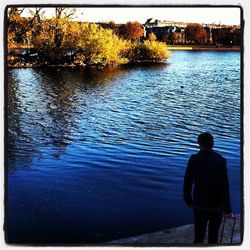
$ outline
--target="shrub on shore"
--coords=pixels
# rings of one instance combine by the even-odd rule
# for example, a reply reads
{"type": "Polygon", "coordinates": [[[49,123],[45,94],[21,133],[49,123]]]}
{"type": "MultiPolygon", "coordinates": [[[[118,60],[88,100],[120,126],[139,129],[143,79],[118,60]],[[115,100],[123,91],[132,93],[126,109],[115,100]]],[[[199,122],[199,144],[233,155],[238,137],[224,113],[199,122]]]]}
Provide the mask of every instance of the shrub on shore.
{"type": "Polygon", "coordinates": [[[103,66],[107,65],[131,63],[144,61],[151,62],[163,61],[170,56],[165,43],[145,40],[144,42],[128,40],[118,36],[112,29],[106,29],[97,24],[91,23],[83,23],[70,21],[66,18],[54,18],[50,19],[47,19],[34,26],[32,31],[31,46],[36,49],[39,55],[39,65],[50,64],[56,65],[68,63],[72,64],[89,65],[99,65],[103,66]]]}
{"type": "Polygon", "coordinates": [[[144,42],[140,43],[133,43],[131,46],[130,60],[132,62],[144,62],[142,61],[149,62],[156,62],[163,61],[171,56],[171,54],[167,49],[167,47],[165,43],[154,41],[145,40],[144,42]]]}

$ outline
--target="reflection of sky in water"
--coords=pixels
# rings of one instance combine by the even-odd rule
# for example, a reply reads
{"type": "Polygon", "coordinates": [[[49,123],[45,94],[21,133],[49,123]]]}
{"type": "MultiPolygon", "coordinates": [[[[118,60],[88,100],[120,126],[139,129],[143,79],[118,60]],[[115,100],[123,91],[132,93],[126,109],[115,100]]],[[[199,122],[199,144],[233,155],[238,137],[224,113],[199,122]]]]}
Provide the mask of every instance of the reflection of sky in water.
{"type": "Polygon", "coordinates": [[[152,231],[192,222],[191,212],[184,205],[182,199],[182,181],[188,157],[197,151],[196,137],[203,130],[211,131],[215,138],[215,149],[226,157],[228,164],[233,205],[236,212],[240,211],[239,195],[240,189],[240,54],[236,52],[175,52],[167,65],[127,67],[123,69],[91,70],[87,71],[70,69],[15,69],[10,71],[8,84],[9,98],[8,140],[9,194],[9,236],[14,241],[26,241],[32,237],[35,242],[46,240],[64,242],[99,241],[152,231]]]}

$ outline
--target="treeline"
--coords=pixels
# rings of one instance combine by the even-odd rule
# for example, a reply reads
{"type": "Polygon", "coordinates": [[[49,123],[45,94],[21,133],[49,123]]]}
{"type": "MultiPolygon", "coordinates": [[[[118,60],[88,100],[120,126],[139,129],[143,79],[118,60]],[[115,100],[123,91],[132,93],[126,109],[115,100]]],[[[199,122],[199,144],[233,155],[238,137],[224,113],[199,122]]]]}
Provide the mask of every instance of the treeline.
{"type": "Polygon", "coordinates": [[[37,8],[31,13],[32,17],[27,18],[22,16],[24,9],[10,8],[8,12],[8,64],[14,66],[23,63],[37,65],[58,65],[67,64],[88,66],[95,65],[99,65],[103,66],[113,64],[120,64],[140,62],[156,62],[164,60],[170,56],[165,43],[148,40],[143,40],[144,32],[143,26],[137,22],[129,22],[121,26],[114,25],[112,28],[112,23],[106,24],[85,23],[73,21],[71,18],[75,10],[71,8],[56,7],[55,10],[55,17],[48,19],[44,16],[42,8],[37,8]],[[21,48],[24,50],[22,62],[20,62],[20,55],[16,52],[21,48]]]}
{"type": "Polygon", "coordinates": [[[168,44],[180,44],[184,45],[188,44],[195,45],[216,45],[235,46],[235,45],[239,46],[241,42],[241,33],[240,29],[235,26],[227,26],[212,28],[214,27],[204,26],[198,23],[190,23],[185,26],[187,27],[169,26],[162,26],[146,27],[146,33],[147,37],[154,35],[158,41],[164,42],[168,44]]]}

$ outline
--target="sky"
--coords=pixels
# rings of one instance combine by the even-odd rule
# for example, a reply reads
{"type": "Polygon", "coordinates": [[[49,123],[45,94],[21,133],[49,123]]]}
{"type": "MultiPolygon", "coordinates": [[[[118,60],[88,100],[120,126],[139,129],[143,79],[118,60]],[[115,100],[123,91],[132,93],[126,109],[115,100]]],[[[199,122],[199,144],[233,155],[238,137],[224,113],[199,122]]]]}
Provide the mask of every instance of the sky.
{"type": "MultiPolygon", "coordinates": [[[[232,7],[216,8],[212,7],[208,8],[207,7],[197,8],[191,7],[187,8],[179,7],[175,8],[163,7],[145,7],[141,8],[135,7],[131,8],[119,7],[120,8],[94,7],[89,8],[85,7],[77,8],[76,17],[77,20],[88,22],[106,22],[113,21],[116,23],[125,23],[129,21],[138,21],[141,23],[145,23],[148,18],[154,18],[159,20],[176,21],[190,22],[203,23],[212,23],[232,25],[240,25],[240,8],[236,7],[232,7]]],[[[50,16],[54,14],[53,8],[46,8],[45,15],[50,16]]]]}

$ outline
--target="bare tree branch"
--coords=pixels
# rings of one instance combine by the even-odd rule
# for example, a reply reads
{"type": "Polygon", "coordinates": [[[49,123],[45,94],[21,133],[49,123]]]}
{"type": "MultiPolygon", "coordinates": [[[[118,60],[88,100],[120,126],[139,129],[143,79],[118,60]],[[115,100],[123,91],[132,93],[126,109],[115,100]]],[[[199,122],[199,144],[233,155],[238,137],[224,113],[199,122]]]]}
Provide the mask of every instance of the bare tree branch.
{"type": "Polygon", "coordinates": [[[23,9],[18,9],[19,14],[20,16],[23,12],[25,8],[21,8],[23,9]]]}
{"type": "MultiPolygon", "coordinates": [[[[33,12],[33,16],[32,19],[29,20],[27,24],[28,25],[16,34],[19,36],[21,36],[27,32],[31,29],[32,29],[33,24],[36,18],[40,18],[39,16],[39,12],[43,9],[41,8],[35,8],[35,12],[33,12]]],[[[24,8],[22,11],[23,13],[24,8]]]]}
{"type": "Polygon", "coordinates": [[[76,10],[76,8],[59,7],[58,7],[55,8],[56,14],[56,18],[59,18],[63,17],[70,18],[75,14],[76,10]]]}

